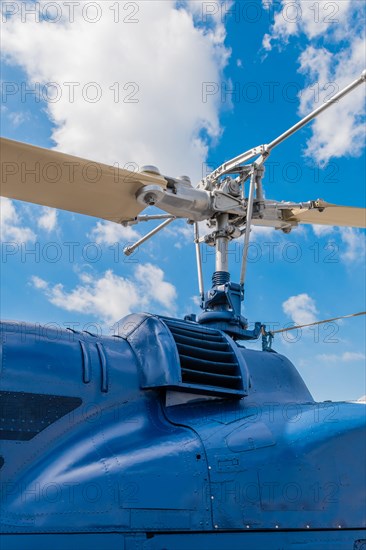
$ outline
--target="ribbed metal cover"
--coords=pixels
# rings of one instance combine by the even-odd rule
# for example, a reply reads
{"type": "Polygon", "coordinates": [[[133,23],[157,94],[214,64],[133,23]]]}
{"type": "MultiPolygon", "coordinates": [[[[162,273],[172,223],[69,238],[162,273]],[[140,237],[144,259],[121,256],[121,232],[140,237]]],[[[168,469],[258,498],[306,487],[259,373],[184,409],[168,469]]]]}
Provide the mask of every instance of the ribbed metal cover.
{"type": "Polygon", "coordinates": [[[168,327],[175,341],[180,361],[182,380],[182,386],[192,390],[217,395],[234,395],[241,396],[245,395],[242,372],[239,357],[235,350],[236,344],[221,331],[207,328],[191,322],[162,317],[161,319],[168,327]]]}

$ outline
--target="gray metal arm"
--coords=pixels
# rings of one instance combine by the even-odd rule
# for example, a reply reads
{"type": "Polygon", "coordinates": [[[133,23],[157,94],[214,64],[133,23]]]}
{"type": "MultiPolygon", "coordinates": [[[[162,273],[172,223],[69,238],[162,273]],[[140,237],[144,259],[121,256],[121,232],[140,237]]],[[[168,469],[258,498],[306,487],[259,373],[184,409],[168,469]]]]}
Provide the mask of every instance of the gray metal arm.
{"type": "Polygon", "coordinates": [[[269,152],[275,147],[284,141],[315,118],[321,113],[328,109],[332,105],[352,91],[356,88],[362,83],[366,81],[366,70],[364,70],[358,79],[354,81],[322,105],[313,111],[289,129],[279,136],[266,146],[266,150],[269,152]]]}
{"type": "Polygon", "coordinates": [[[199,187],[205,187],[205,183],[206,185],[215,180],[219,177],[226,174],[239,166],[255,157],[260,155],[265,152],[265,145],[261,145],[247,151],[228,161],[224,163],[203,179],[199,187]]]}
{"type": "Polygon", "coordinates": [[[157,233],[163,229],[173,221],[177,218],[171,217],[167,219],[161,224],[155,228],[132,245],[125,247],[123,251],[125,255],[129,256],[133,253],[135,249],[152,237],[157,233]]]}
{"type": "Polygon", "coordinates": [[[259,156],[256,162],[257,166],[263,164],[269,154],[274,148],[307,124],[321,113],[328,109],[332,105],[352,91],[361,84],[366,81],[366,68],[357,79],[334,96],[328,101],[316,109],[267,145],[262,145],[247,151],[223,164],[202,180],[201,185],[203,187],[214,181],[219,177],[231,172],[255,156],[259,156]]]}
{"type": "Polygon", "coordinates": [[[240,285],[244,285],[246,272],[248,255],[249,247],[250,235],[252,220],[253,212],[254,192],[256,187],[261,189],[261,181],[263,174],[263,168],[257,169],[258,168],[254,165],[251,175],[249,193],[247,209],[246,222],[245,232],[244,239],[244,246],[241,269],[240,280],[240,285]]]}
{"type": "Polygon", "coordinates": [[[130,226],[135,225],[141,222],[146,222],[154,220],[160,220],[171,219],[173,215],[167,214],[158,214],[154,215],[140,215],[133,219],[122,222],[122,225],[126,227],[126,226],[130,226]]]}

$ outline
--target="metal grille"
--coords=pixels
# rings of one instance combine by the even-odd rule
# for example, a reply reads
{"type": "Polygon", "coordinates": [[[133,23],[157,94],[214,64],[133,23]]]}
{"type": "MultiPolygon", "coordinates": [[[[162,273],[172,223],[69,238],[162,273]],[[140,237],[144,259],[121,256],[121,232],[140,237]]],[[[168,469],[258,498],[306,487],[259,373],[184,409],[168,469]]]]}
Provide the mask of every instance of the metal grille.
{"type": "Polygon", "coordinates": [[[244,394],[242,374],[240,364],[234,348],[235,344],[231,342],[227,336],[219,330],[209,329],[193,323],[167,318],[161,318],[168,327],[175,341],[180,359],[182,385],[193,390],[207,392],[218,396],[223,394],[243,396],[244,394]]]}

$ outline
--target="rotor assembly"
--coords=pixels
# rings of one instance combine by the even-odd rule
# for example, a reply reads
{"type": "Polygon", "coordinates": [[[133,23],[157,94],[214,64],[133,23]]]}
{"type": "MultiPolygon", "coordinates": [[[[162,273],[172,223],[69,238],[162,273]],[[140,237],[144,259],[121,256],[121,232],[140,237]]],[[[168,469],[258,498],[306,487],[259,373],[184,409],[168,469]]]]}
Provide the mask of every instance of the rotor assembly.
{"type": "Polygon", "coordinates": [[[265,173],[265,162],[274,148],[303,127],[316,117],[352,91],[366,80],[366,69],[359,78],[271,142],[269,144],[257,146],[226,162],[200,181],[196,188],[192,187],[189,178],[166,178],[167,186],[165,190],[152,186],[144,187],[138,195],[138,200],[143,202],[147,206],[153,204],[170,213],[173,217],[165,221],[161,225],[131,247],[125,248],[125,253],[129,254],[138,246],[176,218],[186,217],[188,222],[194,225],[194,239],[196,251],[199,290],[203,312],[198,318],[190,316],[191,320],[223,330],[234,338],[247,339],[257,339],[261,332],[261,323],[256,323],[253,330],[248,330],[248,322],[241,314],[241,303],[244,299],[244,290],[251,225],[270,227],[289,233],[299,224],[310,224],[366,227],[366,218],[365,209],[335,205],[320,199],[299,203],[281,202],[264,199],[263,180],[265,173]],[[228,247],[231,240],[240,238],[243,234],[244,238],[243,255],[239,283],[231,282],[230,277],[228,247]],[[212,288],[206,293],[204,289],[200,246],[202,243],[215,247],[215,270],[212,276],[212,288]],[[200,238],[198,223],[204,219],[213,230],[208,234],[200,238]],[[250,187],[246,191],[247,181],[250,187]]]}
{"type": "MultiPolygon", "coordinates": [[[[359,227],[366,227],[366,209],[332,204],[320,199],[300,203],[276,201],[264,198],[263,185],[266,161],[274,148],[366,81],[366,69],[356,80],[268,144],[257,146],[224,163],[203,179],[194,188],[188,176],[174,177],[162,175],[155,166],[144,166],[139,173],[82,159],[54,151],[44,149],[6,139],[1,139],[1,195],[7,197],[97,217],[124,225],[133,225],[142,221],[163,220],[161,224],[123,251],[128,255],[176,219],[185,219],[193,226],[202,314],[197,318],[198,323],[223,330],[235,339],[257,339],[261,332],[261,323],[256,323],[253,330],[249,330],[246,320],[241,314],[251,226],[271,227],[288,233],[299,224],[314,224],[359,227]],[[243,237],[243,253],[239,283],[231,282],[228,256],[229,241],[243,237]],[[201,255],[202,243],[215,247],[215,270],[212,276],[212,287],[206,292],[204,288],[201,255]],[[199,222],[206,221],[211,230],[209,234],[200,237],[199,222]],[[144,208],[153,206],[159,208],[163,213],[140,215],[144,208]]],[[[195,316],[190,316],[189,320],[196,320],[195,316]]]]}

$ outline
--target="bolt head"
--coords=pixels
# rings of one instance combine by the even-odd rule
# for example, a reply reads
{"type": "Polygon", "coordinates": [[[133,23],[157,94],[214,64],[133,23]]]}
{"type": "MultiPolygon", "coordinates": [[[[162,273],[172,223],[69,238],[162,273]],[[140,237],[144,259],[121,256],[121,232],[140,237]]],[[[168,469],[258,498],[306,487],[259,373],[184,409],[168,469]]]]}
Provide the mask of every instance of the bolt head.
{"type": "Polygon", "coordinates": [[[150,193],[146,195],[144,200],[147,205],[152,206],[156,204],[157,200],[156,195],[150,193]]]}

